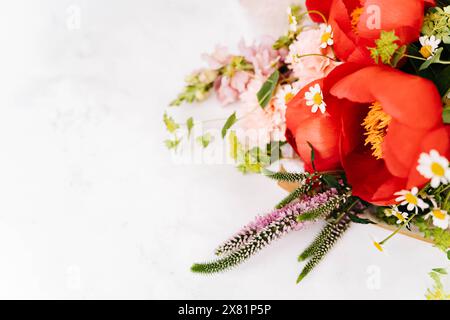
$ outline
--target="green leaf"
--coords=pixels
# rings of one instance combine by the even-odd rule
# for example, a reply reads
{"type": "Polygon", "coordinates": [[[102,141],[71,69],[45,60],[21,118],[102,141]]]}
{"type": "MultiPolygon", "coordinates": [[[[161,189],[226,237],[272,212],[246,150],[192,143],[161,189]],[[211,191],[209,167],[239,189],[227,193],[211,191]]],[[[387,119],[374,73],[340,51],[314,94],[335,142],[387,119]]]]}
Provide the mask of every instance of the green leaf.
{"type": "Polygon", "coordinates": [[[194,126],[194,119],[191,117],[187,119],[186,124],[188,131],[188,137],[190,137],[192,130],[194,126]]]}
{"type": "Polygon", "coordinates": [[[383,64],[390,64],[393,57],[399,47],[395,42],[399,40],[394,31],[387,32],[385,31],[381,31],[380,38],[375,41],[376,47],[369,48],[371,56],[378,65],[380,58],[383,64]]]}
{"type": "Polygon", "coordinates": [[[164,142],[166,146],[169,150],[172,149],[176,149],[179,144],[181,140],[176,138],[173,140],[169,140],[169,139],[164,141],[164,142]]]}
{"type": "Polygon", "coordinates": [[[363,224],[376,224],[376,223],[368,219],[361,218],[356,215],[352,214],[349,213],[349,217],[351,221],[356,223],[363,224]]]}
{"type": "Polygon", "coordinates": [[[407,50],[407,46],[405,45],[401,47],[394,53],[394,54],[392,58],[391,64],[394,68],[397,67],[398,64],[405,54],[407,50]]]}
{"type": "Polygon", "coordinates": [[[197,142],[201,145],[202,145],[203,148],[207,148],[209,145],[213,140],[213,138],[211,134],[209,133],[204,134],[204,135],[197,138],[197,142]]]}
{"type": "Polygon", "coordinates": [[[276,70],[268,79],[262,86],[260,90],[258,91],[257,96],[259,105],[264,109],[269,103],[274,93],[279,81],[280,74],[278,70],[276,70]]]}
{"type": "Polygon", "coordinates": [[[309,146],[311,150],[311,160],[312,166],[314,171],[317,171],[315,165],[315,152],[314,148],[310,142],[308,140],[307,143],[309,146]]]}
{"type": "Polygon", "coordinates": [[[440,274],[445,275],[447,275],[448,274],[445,268],[435,268],[431,270],[433,271],[440,274]]]}
{"type": "Polygon", "coordinates": [[[446,124],[450,124],[450,108],[448,107],[444,109],[442,113],[443,121],[446,124]]]}
{"type": "Polygon", "coordinates": [[[322,178],[328,186],[332,187],[333,188],[339,188],[341,186],[338,181],[337,178],[331,175],[326,174],[322,176],[322,178]]]}
{"type": "Polygon", "coordinates": [[[236,112],[233,113],[233,114],[229,116],[224,125],[221,132],[222,136],[222,138],[225,138],[226,135],[228,130],[237,122],[236,112]]]}
{"type": "Polygon", "coordinates": [[[447,257],[449,261],[450,259],[450,250],[447,251],[447,257]]]}
{"type": "Polygon", "coordinates": [[[165,124],[166,128],[170,133],[174,133],[180,126],[175,122],[173,118],[168,116],[167,113],[164,113],[163,120],[165,124]]]}
{"type": "Polygon", "coordinates": [[[440,61],[440,59],[443,49],[442,47],[435,52],[431,59],[430,59],[426,61],[420,66],[419,71],[421,71],[427,69],[430,65],[434,63],[439,63],[440,61]]]}

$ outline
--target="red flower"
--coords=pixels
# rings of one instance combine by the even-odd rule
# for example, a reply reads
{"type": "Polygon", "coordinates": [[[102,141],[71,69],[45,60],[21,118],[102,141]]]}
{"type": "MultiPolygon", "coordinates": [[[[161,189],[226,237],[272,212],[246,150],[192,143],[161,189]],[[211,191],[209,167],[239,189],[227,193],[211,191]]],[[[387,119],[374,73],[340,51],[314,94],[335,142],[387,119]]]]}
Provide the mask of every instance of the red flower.
{"type": "MultiPolygon", "coordinates": [[[[435,4],[434,0],[306,0],[306,5],[309,11],[313,10],[322,12],[332,27],[334,35],[334,47],[337,57],[343,61],[365,64],[372,64],[373,62],[367,47],[375,47],[375,40],[379,39],[381,30],[388,31],[394,31],[400,40],[397,42],[401,45],[408,44],[418,39],[423,21],[424,11],[424,6],[432,6],[435,4]]],[[[320,15],[311,12],[310,17],[316,22],[324,22],[320,15]]]]}
{"type": "Polygon", "coordinates": [[[419,174],[417,168],[419,155],[423,152],[428,152],[434,149],[444,155],[449,156],[449,137],[442,120],[442,104],[440,96],[433,83],[421,77],[410,75],[388,67],[370,66],[347,75],[335,83],[329,92],[337,98],[349,100],[353,104],[341,104],[341,115],[342,123],[340,143],[341,162],[349,182],[353,188],[353,194],[369,202],[380,205],[394,204],[394,193],[403,189],[409,189],[415,186],[420,187],[426,183],[427,179],[419,174]]]}
{"type": "Polygon", "coordinates": [[[330,94],[329,91],[331,87],[337,80],[354,71],[357,67],[349,64],[345,64],[333,70],[325,79],[314,81],[305,87],[289,102],[286,113],[287,131],[286,135],[287,139],[305,163],[305,170],[313,172],[311,157],[311,146],[313,147],[315,155],[314,165],[318,171],[324,171],[342,169],[341,164],[339,150],[339,143],[341,128],[341,110],[344,105],[352,103],[345,100],[340,100],[330,94]],[[315,85],[319,85],[322,93],[322,99],[326,104],[326,109],[323,114],[319,109],[313,114],[312,107],[308,105],[308,100],[305,96],[315,85]]]}
{"type": "Polygon", "coordinates": [[[343,168],[355,195],[371,203],[379,205],[394,204],[394,192],[424,185],[428,180],[417,172],[418,158],[423,151],[429,153],[433,148],[446,157],[450,156],[449,132],[442,122],[442,104],[440,96],[433,83],[421,77],[410,75],[388,67],[376,66],[365,67],[347,63],[338,67],[324,79],[313,82],[298,93],[288,105],[286,116],[288,141],[292,144],[306,164],[306,170],[312,171],[310,142],[314,149],[316,157],[314,163],[318,172],[343,168]],[[316,84],[320,85],[326,109],[325,113],[318,112],[312,113],[306,94],[316,84]]]}

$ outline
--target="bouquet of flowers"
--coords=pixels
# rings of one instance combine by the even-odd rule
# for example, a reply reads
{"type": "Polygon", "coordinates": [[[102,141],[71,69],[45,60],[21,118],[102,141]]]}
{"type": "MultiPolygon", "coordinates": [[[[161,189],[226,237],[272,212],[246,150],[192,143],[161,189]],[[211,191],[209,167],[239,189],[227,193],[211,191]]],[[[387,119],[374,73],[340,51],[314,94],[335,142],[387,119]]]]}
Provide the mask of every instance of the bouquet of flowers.
{"type": "MultiPolygon", "coordinates": [[[[215,273],[234,267],[285,234],[322,219],[328,223],[298,257],[306,263],[298,278],[298,283],[321,261],[333,245],[353,223],[383,223],[393,226],[393,233],[383,240],[374,241],[374,246],[381,251],[389,240],[404,229],[412,230],[432,242],[450,258],[449,210],[450,206],[450,71],[450,0],[306,0],[306,8],[294,4],[287,11],[288,31],[277,39],[263,38],[260,43],[249,45],[241,41],[238,54],[230,54],[227,48],[218,46],[212,54],[204,56],[209,66],[195,72],[187,78],[187,85],[171,106],[201,102],[213,91],[221,104],[230,110],[230,116],[224,120],[218,135],[208,132],[194,139],[199,146],[206,149],[216,140],[226,141],[230,157],[243,173],[261,173],[274,180],[288,184],[291,193],[266,215],[257,217],[216,249],[217,259],[211,262],[194,264],[191,271],[201,273],[215,273]]],[[[175,121],[169,110],[164,115],[164,121],[171,137],[165,142],[168,148],[177,151],[186,140],[191,140],[193,127],[202,125],[191,117],[181,123],[175,121]]]]}

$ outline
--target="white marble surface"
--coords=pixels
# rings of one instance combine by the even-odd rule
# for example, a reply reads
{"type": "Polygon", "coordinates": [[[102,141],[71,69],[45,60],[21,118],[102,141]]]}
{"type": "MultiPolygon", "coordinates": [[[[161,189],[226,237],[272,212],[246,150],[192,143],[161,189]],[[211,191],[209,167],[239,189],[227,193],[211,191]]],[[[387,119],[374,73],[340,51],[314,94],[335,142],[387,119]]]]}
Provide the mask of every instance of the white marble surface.
{"type": "MultiPolygon", "coordinates": [[[[259,176],[244,177],[231,166],[173,165],[169,154],[162,143],[165,133],[161,120],[165,107],[181,87],[184,75],[201,64],[200,53],[211,50],[217,41],[232,45],[244,35],[247,40],[258,33],[248,22],[237,1],[199,0],[28,0],[2,1],[0,8],[0,146],[2,153],[0,160],[0,298],[196,298],[300,299],[323,298],[405,298],[420,299],[431,282],[426,274],[430,269],[448,264],[444,255],[426,244],[400,236],[389,244],[383,255],[371,246],[371,237],[382,238],[387,233],[375,227],[354,226],[318,268],[298,287],[294,283],[301,266],[296,261],[296,256],[318,230],[318,226],[290,235],[263,251],[241,267],[225,274],[205,277],[191,274],[188,269],[192,262],[212,258],[212,249],[221,241],[256,214],[268,209],[285,194],[273,183],[259,176]],[[378,274],[380,282],[372,281],[378,274]]],[[[211,103],[186,110],[206,114],[211,103]]]]}

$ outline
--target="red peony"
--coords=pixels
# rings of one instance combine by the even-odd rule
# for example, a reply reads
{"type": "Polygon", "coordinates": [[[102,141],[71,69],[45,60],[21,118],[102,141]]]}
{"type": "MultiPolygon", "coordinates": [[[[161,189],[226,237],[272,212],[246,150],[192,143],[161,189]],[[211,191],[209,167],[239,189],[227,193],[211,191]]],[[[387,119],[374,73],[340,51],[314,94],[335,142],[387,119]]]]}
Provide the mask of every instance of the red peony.
{"type": "Polygon", "coordinates": [[[316,169],[320,171],[337,169],[342,167],[345,171],[349,184],[353,186],[353,194],[371,203],[379,205],[394,204],[395,192],[417,186],[421,186],[429,180],[421,176],[416,169],[421,152],[429,152],[433,149],[444,155],[449,155],[449,137],[442,120],[442,104],[440,96],[433,83],[423,78],[407,74],[391,68],[378,66],[360,67],[349,64],[344,64],[333,71],[329,76],[306,87],[288,104],[287,115],[288,136],[307,165],[307,169],[311,170],[310,150],[307,141],[311,143],[316,152],[316,169]],[[313,114],[305,96],[311,86],[316,83],[322,86],[323,101],[326,105],[326,112],[313,114]]]}
{"type": "MultiPolygon", "coordinates": [[[[379,39],[381,30],[388,31],[394,31],[399,38],[398,44],[402,45],[411,43],[419,38],[420,32],[422,26],[425,6],[431,6],[435,4],[434,0],[322,0],[306,0],[306,5],[309,11],[320,11],[327,19],[332,28],[334,35],[334,47],[337,57],[342,61],[359,63],[364,64],[372,64],[373,61],[367,48],[375,46],[375,40],[379,39]]],[[[311,18],[316,22],[324,22],[321,16],[315,13],[310,13],[311,18]]]]}

